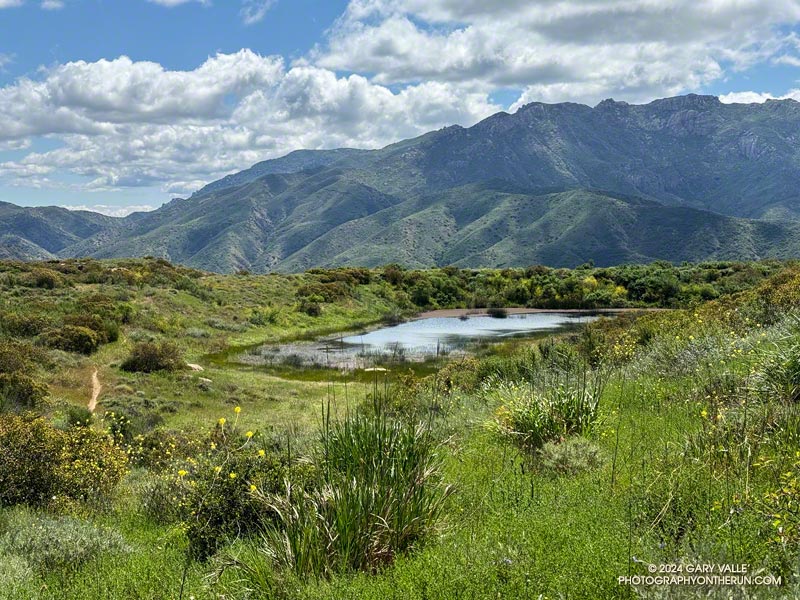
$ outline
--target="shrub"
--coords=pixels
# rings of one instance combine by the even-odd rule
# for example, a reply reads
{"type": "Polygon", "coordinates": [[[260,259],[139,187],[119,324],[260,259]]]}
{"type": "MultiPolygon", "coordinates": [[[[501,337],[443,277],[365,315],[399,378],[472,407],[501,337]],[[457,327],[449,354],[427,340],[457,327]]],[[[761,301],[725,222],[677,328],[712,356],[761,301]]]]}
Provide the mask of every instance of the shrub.
{"type": "Polygon", "coordinates": [[[500,307],[491,307],[487,309],[487,315],[493,318],[508,318],[508,313],[507,309],[500,307]]]}
{"type": "Polygon", "coordinates": [[[308,316],[317,317],[322,314],[322,308],[319,302],[315,301],[311,299],[303,299],[298,306],[298,310],[308,315],[308,316]]]}
{"type": "Polygon", "coordinates": [[[170,342],[155,343],[151,342],[142,342],[135,345],[129,356],[121,365],[122,370],[133,372],[142,372],[149,373],[159,371],[175,371],[181,368],[184,362],[177,346],[170,342]]]}
{"type": "Polygon", "coordinates": [[[190,490],[189,483],[182,477],[172,477],[156,476],[143,486],[139,505],[144,516],[156,523],[163,525],[178,523],[187,517],[186,512],[190,490]]]}
{"type": "Polygon", "coordinates": [[[98,338],[98,343],[107,343],[116,341],[119,336],[119,326],[114,320],[108,319],[104,319],[100,316],[96,314],[75,314],[66,316],[63,321],[65,325],[70,325],[84,327],[95,332],[98,338]]]}
{"type": "Polygon", "coordinates": [[[54,289],[63,285],[63,279],[59,273],[50,269],[44,268],[34,268],[30,273],[28,279],[29,285],[39,288],[48,289],[54,289]]]}
{"type": "Polygon", "coordinates": [[[73,325],[65,325],[59,329],[51,330],[43,334],[43,341],[46,346],[70,352],[76,352],[88,355],[96,351],[100,344],[101,339],[99,335],[93,330],[83,326],[73,325]]]}
{"type": "Polygon", "coordinates": [[[800,342],[793,341],[789,343],[777,343],[772,350],[761,357],[761,361],[754,375],[754,385],[757,391],[766,398],[788,403],[798,402],[800,398],[800,342]]]}
{"type": "Polygon", "coordinates": [[[56,517],[32,514],[25,511],[14,511],[10,526],[0,536],[0,554],[26,556],[29,564],[43,572],[66,568],[75,568],[91,560],[104,555],[129,552],[130,548],[123,538],[115,531],[99,528],[73,517],[66,516],[56,517]]]}
{"type": "Polygon", "coordinates": [[[87,501],[99,506],[108,499],[126,471],[127,459],[125,453],[114,444],[110,438],[87,428],[72,429],[65,431],[54,428],[41,418],[24,417],[5,415],[0,417],[0,505],[14,505],[19,504],[42,505],[62,496],[68,501],[87,501]]]}
{"type": "Polygon", "coordinates": [[[66,407],[65,416],[67,424],[72,427],[84,427],[90,424],[92,417],[92,412],[88,410],[88,408],[81,406],[70,405],[66,407]]]}
{"type": "Polygon", "coordinates": [[[285,459],[266,451],[262,456],[252,444],[246,450],[216,453],[192,470],[192,484],[184,501],[185,512],[189,515],[186,534],[189,540],[189,551],[194,559],[204,560],[211,556],[225,543],[237,538],[258,533],[275,515],[251,492],[251,485],[268,494],[277,493],[284,489],[285,480],[296,476],[289,469],[285,459]]]}
{"type": "Polygon", "coordinates": [[[49,392],[46,385],[36,381],[30,377],[19,372],[12,373],[0,373],[0,412],[11,410],[31,410],[41,408],[49,392]]]}
{"type": "Polygon", "coordinates": [[[12,373],[20,371],[29,372],[35,362],[41,363],[46,361],[41,350],[26,342],[21,342],[0,340],[0,373],[12,373]]]}
{"type": "Polygon", "coordinates": [[[265,307],[267,308],[255,309],[248,319],[251,324],[258,326],[263,326],[271,324],[275,324],[279,321],[280,312],[280,308],[265,307]]]}
{"type": "Polygon", "coordinates": [[[33,337],[43,332],[50,322],[40,315],[32,315],[13,312],[4,312],[0,317],[0,330],[10,336],[21,337],[33,337]]]}

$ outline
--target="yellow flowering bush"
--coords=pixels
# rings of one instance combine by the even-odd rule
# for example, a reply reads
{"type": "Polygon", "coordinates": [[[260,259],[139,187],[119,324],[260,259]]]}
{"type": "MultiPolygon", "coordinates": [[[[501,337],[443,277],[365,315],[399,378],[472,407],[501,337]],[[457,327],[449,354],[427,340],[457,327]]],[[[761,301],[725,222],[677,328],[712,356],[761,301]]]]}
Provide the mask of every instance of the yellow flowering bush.
{"type": "Polygon", "coordinates": [[[107,501],[127,470],[127,456],[110,437],[87,428],[75,428],[65,431],[53,427],[42,418],[30,416],[2,415],[0,419],[0,505],[28,504],[33,505],[55,504],[62,505],[78,501],[99,505],[107,501]]]}

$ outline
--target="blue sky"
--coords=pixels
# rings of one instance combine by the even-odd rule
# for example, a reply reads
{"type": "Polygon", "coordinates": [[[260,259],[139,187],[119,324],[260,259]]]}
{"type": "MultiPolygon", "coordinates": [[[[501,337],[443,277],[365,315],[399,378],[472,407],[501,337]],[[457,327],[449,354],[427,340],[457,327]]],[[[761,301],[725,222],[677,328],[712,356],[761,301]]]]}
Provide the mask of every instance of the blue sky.
{"type": "Polygon", "coordinates": [[[113,214],[153,208],[175,196],[186,196],[208,181],[298,148],[377,147],[453,123],[470,125],[498,110],[513,111],[528,101],[595,103],[608,97],[635,103],[687,92],[719,94],[725,101],[761,102],[769,97],[800,98],[800,0],[629,0],[325,0],[0,0],[0,200],[26,205],[53,204],[94,209],[113,214]]]}

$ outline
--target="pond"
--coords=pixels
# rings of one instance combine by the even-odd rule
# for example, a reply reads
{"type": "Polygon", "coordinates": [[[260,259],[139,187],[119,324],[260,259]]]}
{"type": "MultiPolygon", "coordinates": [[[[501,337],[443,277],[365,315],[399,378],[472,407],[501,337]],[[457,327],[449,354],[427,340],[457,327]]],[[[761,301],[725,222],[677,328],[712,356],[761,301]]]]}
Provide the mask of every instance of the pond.
{"type": "Polygon", "coordinates": [[[502,318],[492,317],[485,314],[462,314],[458,316],[431,316],[369,331],[345,334],[314,341],[262,345],[251,349],[237,358],[238,362],[255,365],[300,367],[307,366],[358,369],[389,362],[408,361],[419,361],[466,351],[470,345],[502,341],[514,337],[540,337],[551,333],[572,330],[600,317],[600,313],[584,311],[539,311],[514,313],[502,318]]]}

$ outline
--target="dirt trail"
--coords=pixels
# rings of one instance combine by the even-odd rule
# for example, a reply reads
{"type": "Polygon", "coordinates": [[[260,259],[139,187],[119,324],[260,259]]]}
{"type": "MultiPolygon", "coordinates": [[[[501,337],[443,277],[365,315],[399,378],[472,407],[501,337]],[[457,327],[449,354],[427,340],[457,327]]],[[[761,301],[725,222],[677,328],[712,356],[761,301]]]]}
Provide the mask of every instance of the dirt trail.
{"type": "Polygon", "coordinates": [[[97,400],[102,390],[102,386],[99,381],[97,368],[95,368],[91,378],[92,388],[92,393],[91,398],[88,404],[88,410],[93,413],[96,410],[97,400]]]}

